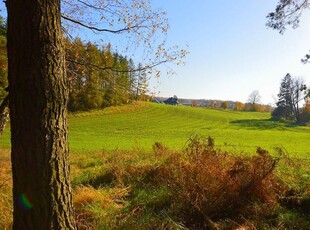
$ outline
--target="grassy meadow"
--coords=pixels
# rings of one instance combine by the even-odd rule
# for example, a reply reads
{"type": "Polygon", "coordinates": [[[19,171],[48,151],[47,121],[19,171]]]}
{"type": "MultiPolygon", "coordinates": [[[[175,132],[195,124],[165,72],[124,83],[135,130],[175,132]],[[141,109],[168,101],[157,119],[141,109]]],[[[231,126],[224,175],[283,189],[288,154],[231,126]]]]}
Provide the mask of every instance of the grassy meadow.
{"type": "MultiPolygon", "coordinates": [[[[135,148],[139,148],[149,150],[154,142],[161,142],[166,146],[173,149],[179,150],[183,148],[190,136],[194,134],[205,136],[210,136],[214,138],[217,146],[234,152],[254,152],[258,146],[267,149],[272,152],[275,147],[281,147],[287,150],[292,157],[307,158],[310,156],[310,147],[306,144],[310,142],[310,127],[301,127],[270,120],[270,114],[257,112],[243,112],[228,110],[221,110],[175,106],[169,106],[151,103],[136,103],[136,104],[119,107],[114,107],[103,110],[90,112],[82,112],[70,114],[69,121],[69,139],[71,152],[95,152],[105,150],[129,150],[135,148]]],[[[8,127],[0,141],[0,146],[6,148],[10,147],[9,132],[8,127]]]]}
{"type": "MultiPolygon", "coordinates": [[[[73,201],[78,229],[307,229],[310,225],[310,150],[309,146],[310,136],[310,127],[300,127],[270,120],[270,114],[266,113],[171,106],[149,103],[136,103],[129,105],[88,112],[71,113],[69,117],[69,137],[71,153],[71,177],[73,189],[73,201]],[[275,149],[282,146],[282,150],[275,149]]],[[[9,147],[9,126],[0,140],[0,229],[10,229],[12,221],[12,184],[9,147]]]]}

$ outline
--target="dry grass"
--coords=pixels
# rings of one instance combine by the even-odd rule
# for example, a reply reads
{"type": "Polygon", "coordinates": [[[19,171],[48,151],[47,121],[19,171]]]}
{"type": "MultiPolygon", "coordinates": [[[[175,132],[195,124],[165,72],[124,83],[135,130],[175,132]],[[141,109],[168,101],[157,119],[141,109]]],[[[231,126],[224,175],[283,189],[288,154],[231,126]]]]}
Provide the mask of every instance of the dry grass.
{"type": "MultiPolygon", "coordinates": [[[[237,228],[252,229],[260,228],[264,229],[275,228],[279,225],[290,229],[290,221],[281,221],[280,214],[288,211],[278,202],[292,189],[275,171],[280,161],[293,171],[296,165],[288,164],[287,156],[282,156],[283,152],[279,151],[279,157],[273,157],[265,150],[258,148],[256,156],[235,156],[214,148],[214,139],[195,136],[190,139],[183,153],[177,153],[168,149],[160,143],[154,143],[153,148],[154,154],[147,156],[153,163],[146,162],[141,159],[140,163],[134,162],[128,163],[121,152],[109,159],[110,168],[113,168],[112,174],[116,181],[131,187],[132,191],[129,203],[123,218],[118,220],[117,226],[121,228],[144,228],[173,229],[175,225],[192,229],[210,229],[214,228],[227,229],[233,229],[237,228]]],[[[294,222],[295,227],[306,225],[310,221],[300,215],[299,221],[294,222]]],[[[309,186],[309,180],[303,183],[300,176],[296,175],[294,179],[296,184],[305,184],[309,186]]],[[[306,196],[308,190],[306,185],[298,191],[306,196]]],[[[136,153],[131,153],[131,159],[137,157],[136,153]]]]}
{"type": "MultiPolygon", "coordinates": [[[[73,183],[73,200],[77,225],[79,229],[246,229],[301,229],[309,224],[310,220],[297,210],[295,203],[286,205],[285,201],[291,201],[292,195],[298,195],[298,202],[308,202],[309,194],[309,170],[304,167],[306,163],[301,164],[282,156],[277,158],[273,157],[265,150],[258,148],[256,156],[233,155],[215,148],[213,139],[193,135],[182,152],[171,151],[159,142],[153,144],[153,152],[147,152],[137,148],[130,151],[116,151],[96,153],[72,154],[71,159],[71,175],[73,183]]],[[[1,167],[0,172],[0,229],[9,229],[12,221],[12,187],[9,151],[0,150],[1,167]]],[[[284,155],[279,149],[280,155],[284,155]]]]}
{"type": "Polygon", "coordinates": [[[105,225],[109,224],[108,222],[112,219],[110,216],[111,214],[118,213],[125,205],[124,197],[128,196],[129,189],[127,188],[95,189],[89,186],[80,186],[75,189],[73,197],[73,202],[75,210],[76,222],[78,229],[93,229],[105,222],[105,225]]]}
{"type": "Polygon", "coordinates": [[[226,219],[231,219],[240,225],[244,225],[244,220],[239,218],[241,216],[247,219],[265,220],[274,215],[274,211],[277,205],[277,196],[281,193],[283,188],[279,187],[278,183],[278,179],[274,172],[274,170],[279,160],[271,157],[267,151],[258,148],[256,156],[249,157],[245,156],[232,156],[225,152],[214,148],[214,142],[211,137],[206,139],[198,137],[194,137],[190,142],[185,152],[186,156],[179,162],[175,164],[174,175],[169,181],[170,185],[176,192],[174,196],[176,200],[172,207],[185,225],[195,229],[199,228],[216,228],[216,222],[226,219]]]}
{"type": "Polygon", "coordinates": [[[0,229],[11,229],[12,219],[13,208],[12,205],[12,185],[11,166],[10,155],[10,151],[5,149],[0,149],[0,160],[1,164],[0,171],[0,229]]]}

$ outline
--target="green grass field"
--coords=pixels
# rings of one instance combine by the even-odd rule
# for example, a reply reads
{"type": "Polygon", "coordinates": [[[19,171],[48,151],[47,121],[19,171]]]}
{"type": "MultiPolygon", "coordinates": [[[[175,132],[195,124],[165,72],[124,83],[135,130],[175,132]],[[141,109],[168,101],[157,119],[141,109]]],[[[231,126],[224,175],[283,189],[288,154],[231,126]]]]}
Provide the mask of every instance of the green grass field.
{"type": "MultiPolygon", "coordinates": [[[[288,124],[272,121],[269,113],[249,112],[241,112],[229,110],[220,110],[200,108],[193,108],[181,106],[170,106],[152,103],[144,104],[139,103],[137,104],[111,108],[99,111],[87,112],[70,114],[69,121],[69,138],[71,151],[76,152],[85,152],[107,150],[121,149],[125,150],[134,148],[151,149],[153,142],[160,142],[169,147],[178,150],[182,149],[191,135],[196,134],[206,136],[212,136],[215,140],[216,146],[235,152],[255,152],[257,145],[272,152],[275,147],[282,147],[287,150],[291,157],[309,158],[310,154],[310,127],[300,127],[288,124]]],[[[0,139],[0,147],[8,148],[10,146],[9,133],[9,128],[6,128],[4,135],[0,139]]]]}

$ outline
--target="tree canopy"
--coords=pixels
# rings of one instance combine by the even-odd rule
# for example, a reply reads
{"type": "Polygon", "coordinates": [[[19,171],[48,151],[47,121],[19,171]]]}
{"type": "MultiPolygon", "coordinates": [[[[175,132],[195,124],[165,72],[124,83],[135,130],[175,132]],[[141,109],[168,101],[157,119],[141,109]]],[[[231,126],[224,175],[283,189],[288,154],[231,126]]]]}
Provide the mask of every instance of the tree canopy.
{"type": "Polygon", "coordinates": [[[67,66],[67,75],[69,82],[70,93],[69,108],[71,111],[95,109],[127,103],[134,98],[135,88],[137,81],[134,74],[131,70],[136,68],[133,60],[123,56],[117,52],[111,52],[111,44],[101,48],[90,42],[85,43],[78,38],[71,42],[67,39],[66,46],[67,52],[66,52],[67,66]]]}

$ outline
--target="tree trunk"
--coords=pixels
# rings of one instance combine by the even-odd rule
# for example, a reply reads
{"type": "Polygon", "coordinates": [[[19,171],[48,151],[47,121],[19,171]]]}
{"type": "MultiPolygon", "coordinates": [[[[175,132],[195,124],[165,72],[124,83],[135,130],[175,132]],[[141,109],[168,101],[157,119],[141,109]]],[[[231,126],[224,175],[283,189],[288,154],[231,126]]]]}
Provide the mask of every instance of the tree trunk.
{"type": "Polygon", "coordinates": [[[9,102],[9,98],[10,97],[6,96],[3,101],[1,105],[0,106],[0,136],[2,135],[4,130],[9,117],[9,108],[8,110],[9,102]]]}
{"type": "Polygon", "coordinates": [[[13,200],[14,204],[13,221],[13,229],[40,229],[44,230],[51,229],[75,229],[69,175],[69,160],[67,138],[67,111],[68,93],[65,72],[65,60],[60,15],[60,0],[7,0],[8,16],[8,61],[9,103],[11,123],[12,162],[13,182],[13,200]]]}

